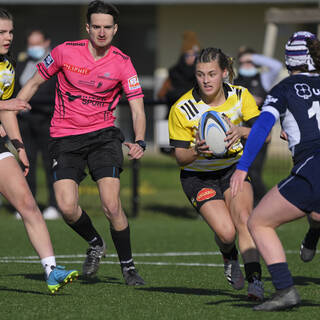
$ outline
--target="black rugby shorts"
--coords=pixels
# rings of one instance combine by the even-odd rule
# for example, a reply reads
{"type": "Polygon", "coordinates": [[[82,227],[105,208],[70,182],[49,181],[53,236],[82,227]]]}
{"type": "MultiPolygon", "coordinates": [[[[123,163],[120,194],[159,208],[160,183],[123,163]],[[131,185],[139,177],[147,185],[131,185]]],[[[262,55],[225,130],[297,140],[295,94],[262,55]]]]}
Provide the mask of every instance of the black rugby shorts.
{"type": "Polygon", "coordinates": [[[112,177],[119,178],[122,169],[123,161],[122,143],[125,139],[120,129],[113,127],[107,128],[85,134],[55,138],[50,138],[49,149],[52,166],[52,170],[54,181],[65,179],[71,179],[79,184],[86,176],[85,168],[88,167],[92,179],[96,181],[104,177],[112,177]]]}

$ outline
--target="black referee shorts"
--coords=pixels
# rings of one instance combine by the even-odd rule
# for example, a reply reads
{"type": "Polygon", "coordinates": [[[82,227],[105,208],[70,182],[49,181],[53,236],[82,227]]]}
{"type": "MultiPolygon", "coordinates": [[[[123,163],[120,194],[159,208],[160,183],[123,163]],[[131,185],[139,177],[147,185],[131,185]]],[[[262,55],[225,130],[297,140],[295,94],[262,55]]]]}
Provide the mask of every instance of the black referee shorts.
{"type": "Polygon", "coordinates": [[[86,176],[85,170],[87,165],[93,181],[96,181],[104,177],[112,177],[119,178],[122,169],[123,161],[122,143],[125,139],[119,128],[114,127],[111,127],[84,134],[78,135],[55,138],[50,138],[49,147],[49,151],[51,159],[53,177],[54,181],[65,179],[73,179],[78,185],[86,176]]]}

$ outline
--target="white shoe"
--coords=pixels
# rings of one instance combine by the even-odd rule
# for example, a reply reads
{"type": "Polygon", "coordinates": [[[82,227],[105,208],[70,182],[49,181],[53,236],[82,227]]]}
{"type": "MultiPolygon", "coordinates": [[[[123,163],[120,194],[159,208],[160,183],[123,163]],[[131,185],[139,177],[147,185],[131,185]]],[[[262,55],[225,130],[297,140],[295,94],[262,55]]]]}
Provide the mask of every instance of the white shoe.
{"type": "Polygon", "coordinates": [[[250,300],[254,300],[259,301],[257,300],[263,301],[264,297],[264,287],[262,281],[256,279],[255,278],[253,282],[248,284],[248,297],[250,300]]]}
{"type": "Polygon", "coordinates": [[[43,214],[43,218],[46,220],[55,220],[60,218],[61,216],[59,212],[55,207],[51,206],[50,206],[45,209],[44,208],[43,214]]]}
{"type": "Polygon", "coordinates": [[[22,220],[22,218],[19,212],[17,211],[15,211],[14,215],[17,220],[22,220]]]}
{"type": "Polygon", "coordinates": [[[224,259],[224,272],[225,276],[234,289],[239,290],[243,289],[244,285],[244,279],[238,260],[232,260],[224,259]]]}

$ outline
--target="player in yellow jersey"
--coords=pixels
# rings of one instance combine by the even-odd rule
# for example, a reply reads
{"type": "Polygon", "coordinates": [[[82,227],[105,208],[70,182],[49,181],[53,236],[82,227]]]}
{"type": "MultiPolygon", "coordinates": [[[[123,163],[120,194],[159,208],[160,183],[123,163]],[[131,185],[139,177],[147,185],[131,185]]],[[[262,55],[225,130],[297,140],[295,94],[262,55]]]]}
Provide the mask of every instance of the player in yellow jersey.
{"type": "Polygon", "coordinates": [[[30,105],[22,100],[16,99],[5,100],[10,98],[12,94],[14,86],[14,68],[10,60],[9,50],[13,37],[13,19],[10,13],[0,7],[0,111],[0,120],[7,134],[15,148],[20,161],[24,168],[24,173],[20,168],[12,153],[7,149],[3,138],[0,138],[0,193],[6,197],[11,203],[21,214],[30,241],[41,260],[46,275],[48,288],[51,292],[55,292],[67,283],[71,281],[78,276],[78,271],[74,270],[66,270],[62,267],[56,265],[56,263],[50,238],[47,228],[41,213],[34,199],[24,176],[28,173],[28,161],[18,126],[15,111],[21,110],[30,109],[30,105]]]}
{"type": "Polygon", "coordinates": [[[215,234],[215,238],[224,259],[225,276],[234,289],[241,290],[244,286],[244,280],[238,260],[238,254],[235,243],[237,233],[240,252],[244,263],[246,276],[248,283],[248,298],[262,301],[264,293],[261,277],[261,269],[258,252],[247,228],[247,221],[253,207],[253,192],[249,179],[245,184],[244,190],[235,197],[231,197],[230,188],[230,178],[242,153],[242,146],[238,140],[242,138],[247,138],[252,124],[259,115],[259,110],[252,95],[245,88],[229,84],[225,79],[233,77],[232,60],[225,55],[219,48],[207,48],[202,50],[196,61],[196,75],[197,85],[183,96],[172,106],[169,117],[169,125],[170,145],[175,148],[175,156],[181,171],[180,178],[183,189],[189,200],[201,215],[215,234]],[[201,115],[207,110],[214,110],[228,117],[231,128],[227,134],[228,152],[224,158],[214,158],[204,140],[200,141],[197,129],[201,115]]]}

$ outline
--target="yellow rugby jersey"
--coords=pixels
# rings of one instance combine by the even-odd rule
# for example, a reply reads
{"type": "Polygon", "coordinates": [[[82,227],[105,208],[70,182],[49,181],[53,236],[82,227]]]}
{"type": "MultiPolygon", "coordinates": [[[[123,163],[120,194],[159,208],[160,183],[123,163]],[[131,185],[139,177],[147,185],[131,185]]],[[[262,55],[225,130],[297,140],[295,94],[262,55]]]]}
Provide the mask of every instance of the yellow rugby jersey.
{"type": "MultiPolygon", "coordinates": [[[[220,113],[224,113],[230,119],[233,124],[240,126],[245,122],[255,117],[259,116],[260,112],[253,97],[246,88],[225,83],[223,83],[226,100],[222,105],[214,107],[209,106],[203,102],[196,88],[192,89],[182,96],[171,108],[168,121],[169,129],[170,145],[174,147],[183,148],[189,148],[193,146],[195,142],[195,135],[201,115],[206,111],[213,110],[220,113]]],[[[231,150],[224,158],[210,158],[199,155],[195,161],[180,169],[191,171],[215,171],[223,169],[237,163],[243,152],[243,146],[238,143],[236,152],[231,150]]]]}
{"type": "Polygon", "coordinates": [[[12,95],[14,90],[14,81],[15,73],[14,68],[10,62],[6,59],[5,60],[0,62],[0,99],[3,100],[9,99],[12,95]]]}

